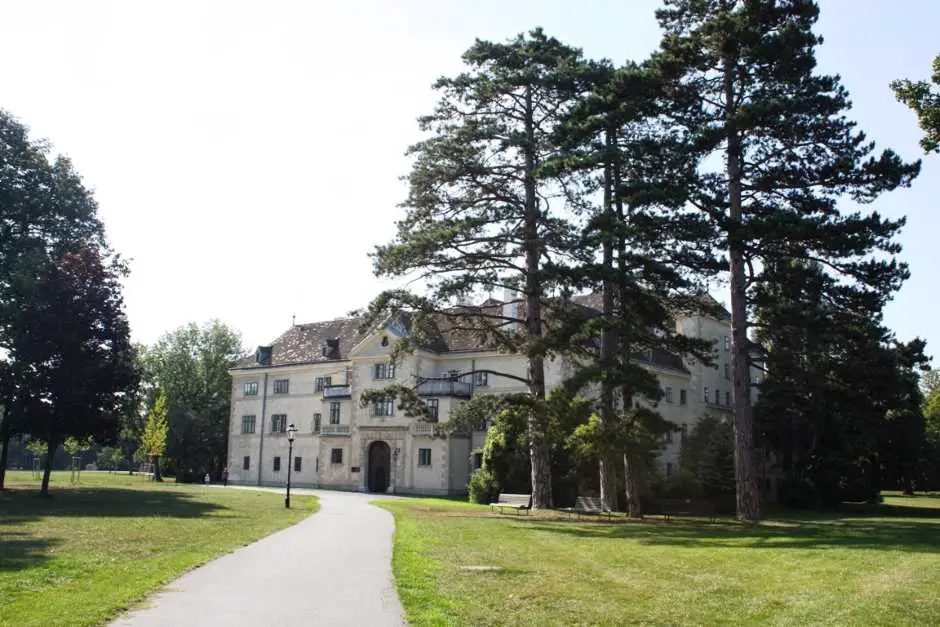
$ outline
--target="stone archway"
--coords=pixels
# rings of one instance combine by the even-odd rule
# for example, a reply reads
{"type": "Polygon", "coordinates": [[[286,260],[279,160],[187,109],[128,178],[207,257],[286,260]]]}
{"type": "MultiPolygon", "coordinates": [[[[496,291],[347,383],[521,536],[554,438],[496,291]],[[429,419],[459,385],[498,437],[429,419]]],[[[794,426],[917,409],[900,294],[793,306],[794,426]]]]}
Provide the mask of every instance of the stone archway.
{"type": "Polygon", "coordinates": [[[383,441],[376,441],[371,443],[368,450],[367,479],[367,487],[370,492],[374,492],[385,493],[390,483],[391,461],[391,453],[389,445],[383,441]]]}

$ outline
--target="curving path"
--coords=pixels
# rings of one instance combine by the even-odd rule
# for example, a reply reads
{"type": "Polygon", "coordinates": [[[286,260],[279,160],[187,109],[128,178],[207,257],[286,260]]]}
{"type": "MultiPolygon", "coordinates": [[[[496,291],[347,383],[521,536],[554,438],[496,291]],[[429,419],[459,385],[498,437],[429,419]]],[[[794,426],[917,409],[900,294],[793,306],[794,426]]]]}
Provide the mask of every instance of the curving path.
{"type": "Polygon", "coordinates": [[[367,503],[377,495],[313,490],[296,490],[320,497],[320,511],[299,523],[213,561],[181,577],[149,600],[144,607],[122,616],[113,627],[218,626],[234,627],[336,625],[398,626],[406,624],[392,579],[391,561],[394,520],[390,513],[367,503]]]}

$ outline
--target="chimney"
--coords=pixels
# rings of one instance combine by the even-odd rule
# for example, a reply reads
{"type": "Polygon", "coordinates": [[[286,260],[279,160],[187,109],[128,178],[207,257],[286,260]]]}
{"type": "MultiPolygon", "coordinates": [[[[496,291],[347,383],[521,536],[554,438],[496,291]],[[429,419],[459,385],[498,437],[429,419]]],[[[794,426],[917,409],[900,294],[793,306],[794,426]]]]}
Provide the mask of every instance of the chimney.
{"type": "Polygon", "coordinates": [[[505,331],[513,331],[522,328],[524,322],[520,319],[522,308],[522,293],[507,287],[504,291],[501,315],[507,318],[512,318],[515,320],[504,320],[502,323],[505,331]]]}

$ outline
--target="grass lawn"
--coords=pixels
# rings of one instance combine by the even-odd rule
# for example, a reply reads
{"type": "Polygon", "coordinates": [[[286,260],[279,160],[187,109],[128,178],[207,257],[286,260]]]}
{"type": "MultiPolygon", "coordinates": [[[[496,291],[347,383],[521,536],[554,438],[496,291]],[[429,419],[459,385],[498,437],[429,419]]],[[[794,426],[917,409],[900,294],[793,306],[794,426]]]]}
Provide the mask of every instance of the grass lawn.
{"type": "Polygon", "coordinates": [[[38,484],[29,472],[7,472],[8,491],[0,493],[0,625],[95,625],[106,621],[187,570],[302,519],[317,510],[315,497],[293,496],[291,511],[284,508],[282,495],[268,492],[210,488],[196,485],[156,484],[141,476],[83,472],[77,485],[70,486],[68,472],[53,473],[50,498],[37,497],[38,484]]]}
{"type": "Polygon", "coordinates": [[[837,514],[782,515],[751,528],[729,520],[716,522],[680,519],[667,524],[659,520],[602,522],[540,513],[536,515],[491,514],[485,507],[432,498],[378,502],[395,515],[397,525],[393,565],[399,593],[411,625],[485,625],[504,624],[563,625],[683,624],[864,625],[940,625],[940,497],[890,497],[880,507],[848,507],[837,514]],[[490,571],[466,567],[498,567],[490,571]]]}

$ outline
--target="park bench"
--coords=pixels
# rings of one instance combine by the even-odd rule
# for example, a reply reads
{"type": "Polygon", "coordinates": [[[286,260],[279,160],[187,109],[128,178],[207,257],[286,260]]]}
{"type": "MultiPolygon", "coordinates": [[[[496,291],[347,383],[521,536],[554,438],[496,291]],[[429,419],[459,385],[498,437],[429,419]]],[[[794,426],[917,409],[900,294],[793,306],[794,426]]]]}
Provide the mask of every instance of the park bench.
{"type": "Polygon", "coordinates": [[[503,508],[509,508],[518,511],[526,511],[527,514],[531,508],[531,494],[500,494],[496,502],[490,504],[492,509],[498,509],[502,512],[503,508]]]}
{"type": "Polygon", "coordinates": [[[600,498],[594,497],[577,497],[574,507],[564,508],[561,510],[568,513],[570,518],[571,514],[577,514],[579,519],[583,515],[606,515],[610,518],[613,512],[603,504],[600,498]]]}
{"type": "Polygon", "coordinates": [[[660,503],[661,512],[667,522],[669,521],[671,517],[680,516],[707,517],[711,523],[716,519],[717,515],[714,505],[711,501],[700,499],[664,499],[660,503]]]}

